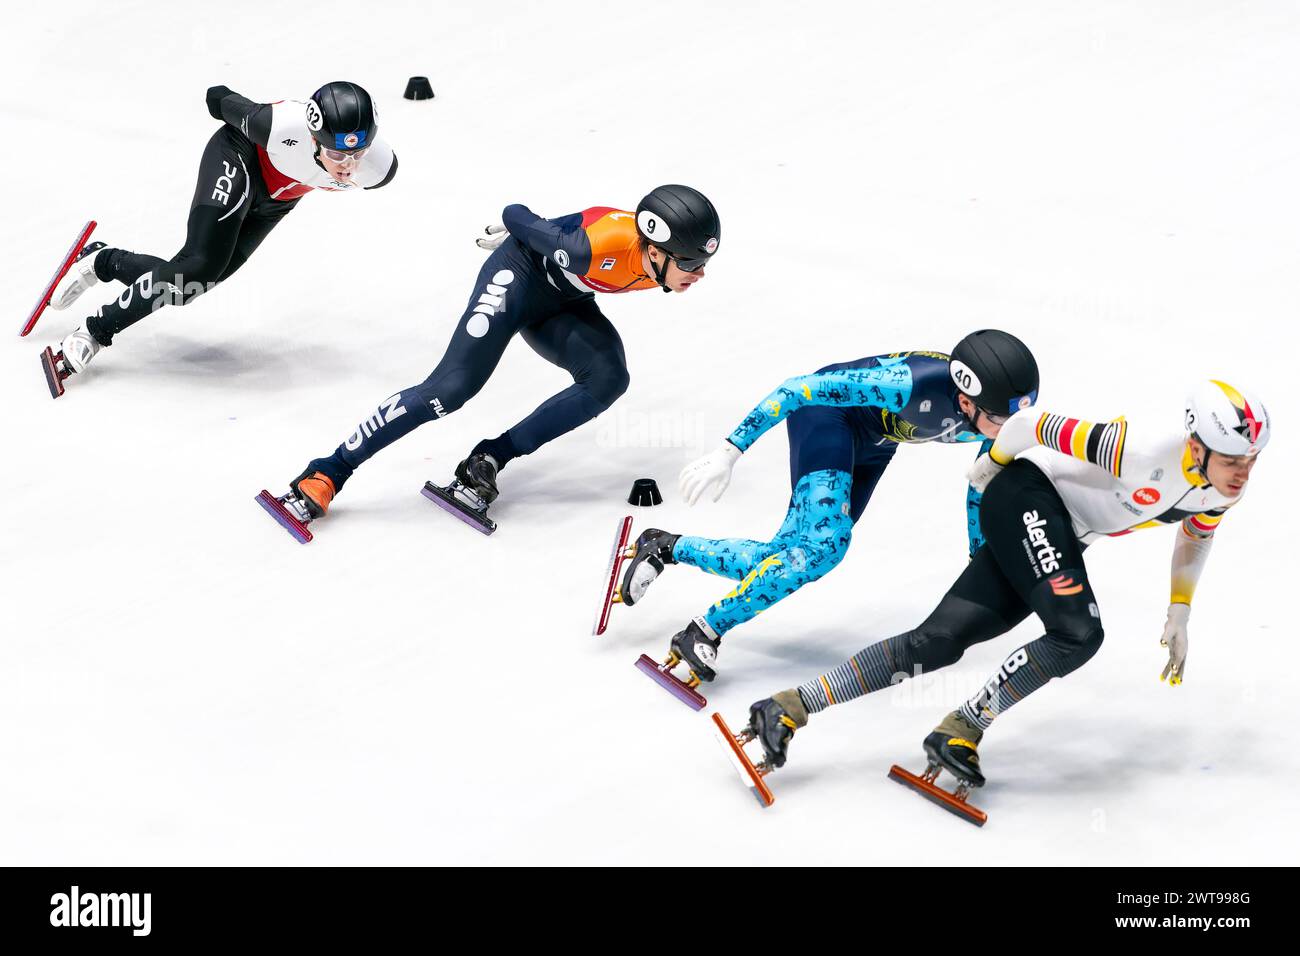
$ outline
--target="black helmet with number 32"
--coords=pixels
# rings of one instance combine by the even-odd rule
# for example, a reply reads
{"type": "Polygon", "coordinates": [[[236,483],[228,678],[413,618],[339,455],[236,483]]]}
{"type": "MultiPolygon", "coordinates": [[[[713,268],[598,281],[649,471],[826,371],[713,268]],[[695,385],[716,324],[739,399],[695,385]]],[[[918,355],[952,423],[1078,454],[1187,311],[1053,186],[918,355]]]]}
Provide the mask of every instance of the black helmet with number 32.
{"type": "Polygon", "coordinates": [[[1039,388],[1039,371],[1033,355],[1025,344],[1013,335],[1000,330],[988,329],[974,332],[964,337],[952,350],[949,365],[950,376],[957,389],[968,397],[979,409],[1003,419],[1035,403],[1039,388]]]}
{"type": "MultiPolygon", "coordinates": [[[[657,187],[642,199],[636,210],[636,224],[639,235],[647,242],[662,249],[684,272],[692,272],[700,268],[716,253],[720,240],[720,219],[714,206],[702,193],[688,186],[671,184],[657,187]]],[[[655,279],[663,286],[663,267],[655,263],[655,279]]]]}
{"type": "Polygon", "coordinates": [[[306,107],[307,124],[313,138],[323,148],[343,152],[352,152],[368,148],[373,143],[377,130],[377,118],[375,106],[369,94],[358,85],[345,81],[334,81],[318,89],[312,96],[306,107]]]}

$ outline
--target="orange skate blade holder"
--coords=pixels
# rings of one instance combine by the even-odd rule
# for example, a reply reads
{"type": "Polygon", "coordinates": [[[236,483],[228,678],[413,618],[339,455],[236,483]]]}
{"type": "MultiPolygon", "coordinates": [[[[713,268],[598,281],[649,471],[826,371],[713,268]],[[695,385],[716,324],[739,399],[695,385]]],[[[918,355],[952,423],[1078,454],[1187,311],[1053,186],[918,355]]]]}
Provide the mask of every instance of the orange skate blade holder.
{"type": "Polygon", "coordinates": [[[761,769],[755,766],[743,749],[742,739],[732,732],[720,714],[715,712],[712,717],[716,737],[729,761],[760,804],[764,808],[770,807],[774,802],[774,796],[763,778],[769,772],[765,767],[761,769]]]}
{"type": "Polygon", "coordinates": [[[623,561],[630,557],[628,553],[628,541],[632,525],[632,516],[624,516],[617,527],[604,582],[603,602],[593,625],[592,636],[601,636],[607,629],[612,608],[615,603],[622,603],[618,585],[618,577],[623,561]]]}
{"type": "Polygon", "coordinates": [[[938,765],[931,764],[922,775],[918,776],[895,764],[891,768],[888,774],[890,778],[903,785],[911,788],[927,799],[973,825],[981,827],[988,821],[987,813],[967,803],[970,787],[964,782],[960,783],[954,793],[939,787],[935,782],[941,769],[938,765]]]}

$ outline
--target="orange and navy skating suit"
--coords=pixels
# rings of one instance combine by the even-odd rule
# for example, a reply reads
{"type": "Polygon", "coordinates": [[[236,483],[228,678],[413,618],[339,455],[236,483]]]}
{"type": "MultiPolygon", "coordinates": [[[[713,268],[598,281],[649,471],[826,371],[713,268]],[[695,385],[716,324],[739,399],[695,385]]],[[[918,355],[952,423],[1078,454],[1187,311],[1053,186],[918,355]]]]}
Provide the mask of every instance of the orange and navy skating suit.
{"type": "MultiPolygon", "coordinates": [[[[540,357],[572,374],[574,384],[550,398],[499,437],[483,441],[473,450],[488,453],[502,466],[592,419],[611,405],[628,387],[628,375],[622,340],[596,303],[596,293],[618,293],[659,287],[644,271],[633,213],[603,205],[555,219],[542,219],[522,205],[509,205],[501,216],[510,236],[487,258],[441,361],[428,378],[385,399],[330,456],[310,462],[309,469],[326,473],[338,489],[363,461],[423,423],[458,410],[488,382],[509,342],[518,334],[540,357]]],[[[540,396],[525,382],[514,382],[511,387],[529,406],[540,396]]]]}
{"type": "Polygon", "coordinates": [[[572,288],[580,292],[620,293],[655,288],[657,284],[645,271],[633,212],[600,205],[555,219],[543,219],[523,205],[513,204],[503,209],[503,222],[512,237],[526,249],[540,258],[548,280],[558,289],[572,288]]]}

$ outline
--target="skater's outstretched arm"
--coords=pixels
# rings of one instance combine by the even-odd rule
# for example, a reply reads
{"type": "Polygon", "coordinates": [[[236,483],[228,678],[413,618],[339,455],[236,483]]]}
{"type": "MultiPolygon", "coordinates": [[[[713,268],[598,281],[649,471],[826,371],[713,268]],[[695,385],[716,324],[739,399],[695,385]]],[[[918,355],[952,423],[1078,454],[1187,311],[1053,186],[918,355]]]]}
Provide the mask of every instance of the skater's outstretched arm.
{"type": "Polygon", "coordinates": [[[1220,508],[1184,519],[1177,534],[1171,564],[1171,595],[1165,628],[1160,643],[1169,649],[1169,659],[1160,678],[1175,686],[1182,682],[1187,651],[1187,625],[1190,614],[1192,597],[1202,571],[1207,561],[1213,540],[1213,535],[1226,509],[1220,508]]]}
{"type": "Polygon", "coordinates": [[[522,204],[511,204],[502,211],[502,222],[509,233],[536,253],[548,258],[565,271],[580,275],[587,273],[592,261],[592,248],[583,224],[583,214],[577,213],[552,220],[538,216],[522,204]]]}
{"type": "Polygon", "coordinates": [[[904,408],[911,397],[913,382],[912,369],[904,363],[892,362],[873,367],[830,369],[788,379],[751,411],[718,448],[686,466],[679,477],[679,486],[684,500],[692,506],[707,492],[716,502],[728,486],[732,470],[741,455],[760,437],[799,408],[816,405],[875,408],[895,412],[904,408]]]}
{"type": "Polygon", "coordinates": [[[785,381],[748,414],[726,440],[743,453],[760,437],[799,408],[816,405],[870,407],[894,411],[901,409],[907,404],[912,391],[912,371],[904,364],[890,364],[876,367],[839,369],[796,376],[785,381]]]}

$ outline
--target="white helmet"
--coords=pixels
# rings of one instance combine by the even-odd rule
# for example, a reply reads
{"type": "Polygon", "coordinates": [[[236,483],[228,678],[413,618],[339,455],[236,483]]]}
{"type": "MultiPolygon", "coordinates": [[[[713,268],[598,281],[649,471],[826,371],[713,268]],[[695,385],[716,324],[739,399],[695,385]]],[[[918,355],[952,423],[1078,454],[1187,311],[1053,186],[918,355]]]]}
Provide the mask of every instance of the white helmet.
{"type": "Polygon", "coordinates": [[[1210,450],[1229,456],[1255,456],[1267,445],[1271,433],[1269,416],[1263,404],[1250,392],[1238,389],[1221,381],[1210,380],[1198,384],[1192,391],[1186,406],[1186,427],[1189,432],[1210,450]]]}

